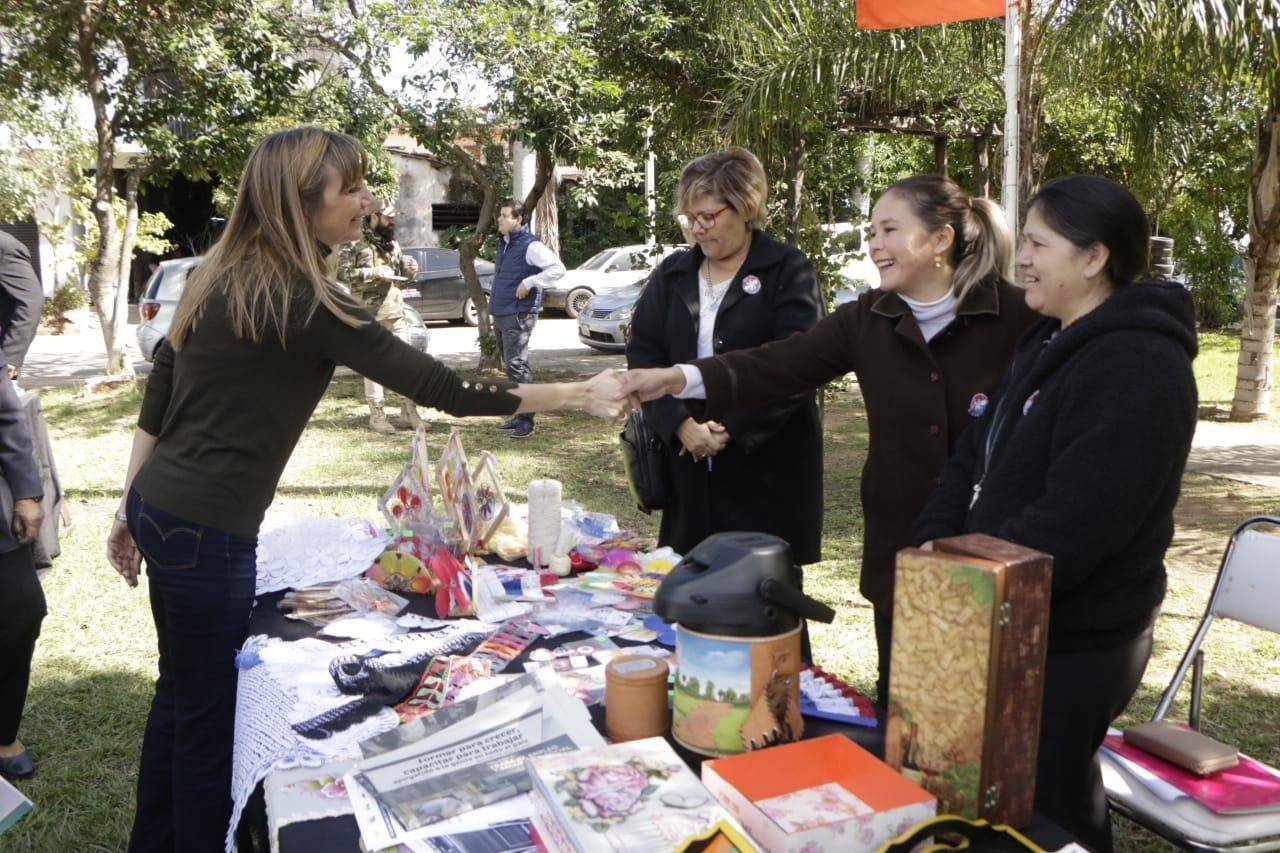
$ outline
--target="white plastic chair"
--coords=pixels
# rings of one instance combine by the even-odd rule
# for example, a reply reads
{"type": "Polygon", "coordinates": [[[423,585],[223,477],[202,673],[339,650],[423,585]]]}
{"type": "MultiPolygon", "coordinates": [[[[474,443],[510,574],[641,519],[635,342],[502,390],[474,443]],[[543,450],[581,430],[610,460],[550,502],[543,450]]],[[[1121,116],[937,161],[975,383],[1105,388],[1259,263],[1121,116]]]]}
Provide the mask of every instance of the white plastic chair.
{"type": "MultiPolygon", "coordinates": [[[[1198,730],[1203,667],[1202,643],[1216,618],[1226,618],[1280,634],[1280,517],[1256,516],[1242,523],[1230,536],[1204,617],[1152,716],[1153,721],[1163,719],[1190,669],[1193,673],[1189,724],[1198,730]]],[[[1211,811],[1126,759],[1103,748],[1100,753],[1104,783],[1111,808],[1182,848],[1197,851],[1280,851],[1280,811],[1254,814],[1222,815],[1211,811]]]]}

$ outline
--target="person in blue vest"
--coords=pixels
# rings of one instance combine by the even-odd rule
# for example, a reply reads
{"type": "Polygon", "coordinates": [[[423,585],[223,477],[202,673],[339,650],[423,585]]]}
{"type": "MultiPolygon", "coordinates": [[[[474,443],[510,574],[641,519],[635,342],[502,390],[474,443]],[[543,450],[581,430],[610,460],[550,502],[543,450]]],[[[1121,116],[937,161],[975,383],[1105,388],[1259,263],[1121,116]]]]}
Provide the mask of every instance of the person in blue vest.
{"type": "MultiPolygon", "coordinates": [[[[541,304],[543,288],[565,275],[565,267],[553,251],[535,237],[525,222],[524,205],[514,201],[506,201],[500,207],[496,223],[500,236],[489,304],[489,310],[498,344],[498,354],[510,379],[519,382],[532,382],[532,373],[529,362],[529,344],[541,304]]],[[[514,439],[526,438],[534,432],[533,413],[522,413],[501,424],[500,428],[510,430],[514,439]]]]}

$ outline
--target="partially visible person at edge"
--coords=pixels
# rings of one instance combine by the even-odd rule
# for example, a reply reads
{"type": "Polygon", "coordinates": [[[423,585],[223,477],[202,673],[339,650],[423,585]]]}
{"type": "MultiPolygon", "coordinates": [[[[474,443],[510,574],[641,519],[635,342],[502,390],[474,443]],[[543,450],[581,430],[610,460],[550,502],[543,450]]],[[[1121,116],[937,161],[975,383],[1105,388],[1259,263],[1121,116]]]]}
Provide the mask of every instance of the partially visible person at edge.
{"type": "Polygon", "coordinates": [[[817,388],[851,371],[856,373],[868,420],[870,445],[860,481],[865,534],[859,590],[873,605],[878,657],[877,702],[887,708],[896,551],[911,544],[912,526],[963,429],[986,410],[989,398],[1009,364],[1016,342],[1037,316],[1026,305],[1020,290],[1007,280],[1013,245],[1001,209],[988,199],[970,198],[951,181],[937,175],[919,175],[899,181],[885,190],[872,209],[869,252],[880,273],[880,286],[839,308],[807,332],[754,349],[723,353],[662,370],[628,371],[623,380],[624,391],[648,400],[665,395],[705,398],[705,403],[686,402],[702,421],[722,421],[729,413],[763,405],[817,388]]]}
{"type": "Polygon", "coordinates": [[[28,689],[32,657],[46,610],[46,604],[33,557],[32,546],[44,518],[42,480],[34,455],[25,412],[0,354],[0,778],[26,779],[35,774],[35,764],[18,736],[28,689]]]}
{"type": "MultiPolygon", "coordinates": [[[[667,256],[651,275],[635,307],[626,354],[629,369],[665,367],[721,353],[744,350],[812,328],[825,311],[813,266],[799,249],[773,239],[764,230],[769,181],[757,157],[742,148],[733,148],[701,157],[685,165],[676,194],[676,216],[691,238],[692,248],[667,256]]],[[[661,521],[659,542],[685,554],[712,533],[740,530],[767,532],[785,539],[798,566],[820,560],[823,508],[821,427],[814,392],[806,390],[765,405],[745,407],[720,419],[699,423],[685,401],[668,397],[644,403],[644,418],[664,443],[670,490],[661,521]]]]}
{"type": "Polygon", "coordinates": [[[37,332],[44,301],[43,289],[36,275],[27,249],[19,240],[6,232],[0,231],[0,348],[7,363],[5,370],[10,379],[17,379],[28,351],[37,332]]]}
{"type": "Polygon", "coordinates": [[[108,540],[108,559],[130,585],[136,585],[142,556],[147,560],[150,599],[159,642],[159,675],[142,746],[131,850],[220,851],[229,832],[231,763],[236,686],[235,653],[244,641],[254,598],[256,535],[292,449],[340,363],[421,404],[462,416],[579,408],[601,416],[617,416],[616,377],[606,372],[584,383],[536,385],[468,381],[395,337],[330,278],[325,266],[332,247],[357,239],[373,200],[363,181],[367,156],[354,138],[309,126],[267,134],[249,158],[227,226],[185,288],[167,341],[160,343],[142,405],[124,484],[124,496],[108,540]]]}
{"type": "MultiPolygon", "coordinates": [[[[496,220],[500,236],[491,288],[489,308],[498,347],[498,355],[511,382],[530,383],[533,378],[529,358],[529,345],[541,305],[543,288],[565,276],[565,267],[553,251],[534,236],[527,224],[523,204],[507,200],[500,207],[496,220]]],[[[510,431],[514,439],[526,438],[534,432],[533,412],[521,412],[498,427],[510,431]]]]}
{"type": "MultiPolygon", "coordinates": [[[[410,338],[404,310],[404,299],[399,283],[400,278],[412,279],[418,268],[416,260],[403,254],[395,236],[396,209],[383,200],[375,198],[375,209],[365,219],[360,240],[342,245],[337,278],[348,287],[352,295],[386,328],[399,339],[408,342],[410,338]]],[[[370,410],[369,426],[374,431],[387,436],[396,432],[384,412],[384,391],[379,383],[365,377],[364,384],[365,398],[370,410]]],[[[414,401],[402,397],[401,408],[402,416],[407,426],[413,430],[422,425],[422,421],[414,401]]]]}
{"type": "Polygon", "coordinates": [[[1109,727],[1136,692],[1152,650],[1152,627],[1165,592],[1164,556],[1174,530],[1173,514],[1197,416],[1197,392],[1191,363],[1197,351],[1194,312],[1188,292],[1175,283],[1138,280],[1147,272],[1148,220],[1138,201],[1123,186],[1097,176],[1070,176],[1046,183],[1031,200],[1015,264],[1030,306],[1045,316],[1023,339],[1010,370],[984,416],[963,437],[915,528],[917,543],[967,532],[983,532],[1050,554],[1054,558],[1044,699],[1036,779],[1036,808],[1092,851],[1110,851],[1112,843],[1097,751],[1109,727]]]}

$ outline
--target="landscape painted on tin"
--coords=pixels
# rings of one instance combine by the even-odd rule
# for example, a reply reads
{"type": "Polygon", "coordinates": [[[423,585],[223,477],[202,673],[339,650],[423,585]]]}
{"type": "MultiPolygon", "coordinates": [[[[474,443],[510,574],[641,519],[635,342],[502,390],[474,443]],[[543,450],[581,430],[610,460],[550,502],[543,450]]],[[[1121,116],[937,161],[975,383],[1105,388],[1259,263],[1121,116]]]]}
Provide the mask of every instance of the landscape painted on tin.
{"type": "Polygon", "coordinates": [[[682,631],[679,635],[679,673],[676,680],[674,735],[688,745],[716,753],[733,754],[744,751],[741,729],[750,711],[751,677],[750,644],[701,637],[682,631]]]}

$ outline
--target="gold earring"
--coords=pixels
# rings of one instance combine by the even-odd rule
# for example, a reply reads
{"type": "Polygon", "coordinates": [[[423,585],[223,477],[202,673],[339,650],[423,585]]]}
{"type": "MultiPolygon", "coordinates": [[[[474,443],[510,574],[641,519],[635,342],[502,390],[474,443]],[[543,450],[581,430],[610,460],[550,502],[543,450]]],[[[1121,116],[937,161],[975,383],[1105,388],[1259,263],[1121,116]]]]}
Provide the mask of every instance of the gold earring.
{"type": "Polygon", "coordinates": [[[941,255],[935,255],[934,264],[936,269],[942,269],[942,260],[941,255]]]}

